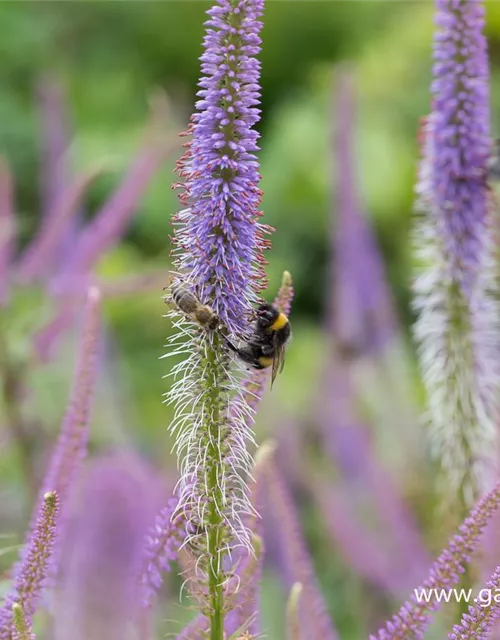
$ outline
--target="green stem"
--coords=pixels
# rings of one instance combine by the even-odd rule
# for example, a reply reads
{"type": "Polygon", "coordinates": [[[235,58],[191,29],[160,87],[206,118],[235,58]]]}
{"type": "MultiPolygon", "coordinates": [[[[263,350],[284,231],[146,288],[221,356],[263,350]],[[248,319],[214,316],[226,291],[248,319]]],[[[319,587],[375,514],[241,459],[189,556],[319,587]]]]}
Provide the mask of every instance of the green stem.
{"type": "Polygon", "coordinates": [[[220,437],[220,391],[216,350],[217,344],[214,349],[210,349],[208,354],[209,366],[209,385],[211,399],[213,420],[209,426],[208,454],[207,459],[211,465],[208,477],[209,509],[208,565],[210,609],[210,640],[223,640],[224,624],[222,561],[223,519],[220,512],[222,508],[223,498],[219,480],[222,476],[223,470],[221,453],[219,449],[220,437]]]}

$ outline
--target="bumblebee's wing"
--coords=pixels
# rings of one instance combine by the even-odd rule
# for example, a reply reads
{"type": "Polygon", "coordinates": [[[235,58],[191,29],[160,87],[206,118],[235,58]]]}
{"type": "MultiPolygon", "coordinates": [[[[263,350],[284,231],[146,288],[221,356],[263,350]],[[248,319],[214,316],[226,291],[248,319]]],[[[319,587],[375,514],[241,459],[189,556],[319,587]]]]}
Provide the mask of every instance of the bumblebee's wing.
{"type": "Polygon", "coordinates": [[[281,373],[283,369],[285,361],[285,344],[279,341],[278,337],[274,335],[274,355],[272,367],[271,382],[271,388],[277,376],[278,372],[281,373]]]}

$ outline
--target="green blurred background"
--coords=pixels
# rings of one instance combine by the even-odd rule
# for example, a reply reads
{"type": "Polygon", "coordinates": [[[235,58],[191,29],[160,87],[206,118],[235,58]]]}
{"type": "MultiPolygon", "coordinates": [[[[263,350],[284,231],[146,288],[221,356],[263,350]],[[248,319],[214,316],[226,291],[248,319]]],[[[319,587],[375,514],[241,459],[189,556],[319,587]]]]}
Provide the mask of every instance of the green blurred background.
{"type": "MultiPolygon", "coordinates": [[[[334,126],[333,109],[335,71],[344,61],[350,64],[357,83],[357,175],[364,205],[383,253],[405,335],[410,325],[409,290],[411,263],[409,234],[417,152],[416,136],[420,117],[428,112],[434,3],[421,1],[268,1],[264,18],[262,72],[261,168],[265,221],[276,228],[269,257],[270,299],[274,296],[284,268],[293,273],[296,293],[292,316],[294,338],[284,374],[273,390],[273,402],[266,400],[257,428],[259,440],[274,430],[276,423],[307,418],[321,371],[325,301],[329,257],[328,232],[334,216],[331,185],[334,179],[329,147],[334,126]]],[[[36,93],[37,82],[47,73],[59,80],[66,94],[72,133],[69,157],[74,173],[104,159],[113,169],[93,185],[85,202],[85,214],[90,218],[116,185],[136,152],[148,118],[148,100],[158,86],[166,91],[171,101],[171,118],[165,127],[174,134],[185,129],[195,99],[206,1],[167,1],[155,2],[0,2],[0,153],[6,157],[15,175],[17,208],[23,246],[34,236],[40,213],[41,128],[36,93]]],[[[101,376],[92,440],[94,448],[125,442],[132,444],[159,467],[174,472],[167,429],[170,413],[161,403],[168,363],[160,359],[169,327],[159,289],[109,301],[105,305],[110,371],[101,376]]],[[[171,186],[176,153],[155,178],[122,242],[99,263],[99,274],[112,277],[164,267],[166,284],[169,261],[170,216],[178,206],[171,186]]],[[[71,342],[52,364],[29,373],[38,398],[30,410],[49,440],[56,434],[64,405],[74,351],[71,342]]],[[[15,456],[4,454],[1,460],[1,479],[10,505],[9,527],[22,526],[27,498],[15,456]]],[[[486,2],[492,73],[493,129],[498,121],[500,54],[500,2],[486,2]]],[[[349,638],[358,638],[356,614],[345,610],[349,591],[358,588],[353,581],[342,586],[344,600],[327,595],[329,605],[349,638]]],[[[274,638],[279,638],[283,595],[274,578],[265,583],[272,596],[267,619],[274,638]]],[[[328,595],[338,588],[339,571],[325,568],[320,577],[328,595]]],[[[311,524],[306,532],[320,562],[323,557],[321,534],[311,524]]],[[[39,322],[37,305],[28,297],[22,307],[39,322]]],[[[183,614],[177,607],[167,617],[181,618],[183,614]]]]}

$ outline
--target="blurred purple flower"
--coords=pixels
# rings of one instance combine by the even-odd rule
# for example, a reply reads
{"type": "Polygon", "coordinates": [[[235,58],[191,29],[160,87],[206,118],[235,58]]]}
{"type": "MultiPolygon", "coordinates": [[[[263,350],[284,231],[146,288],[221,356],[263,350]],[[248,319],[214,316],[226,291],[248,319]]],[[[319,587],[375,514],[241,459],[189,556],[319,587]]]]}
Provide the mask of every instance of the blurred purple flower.
{"type": "MultiPolygon", "coordinates": [[[[258,187],[257,134],[252,128],[258,119],[259,75],[260,29],[263,0],[217,0],[208,11],[199,95],[189,132],[192,136],[185,155],[178,164],[178,171],[183,181],[180,199],[184,207],[174,218],[173,260],[175,271],[173,285],[178,280],[195,292],[199,299],[213,307],[228,330],[241,337],[247,333],[254,303],[265,282],[262,251],[269,243],[262,238],[267,228],[259,223],[261,193],[258,187]]],[[[181,355],[184,359],[170,371],[175,380],[166,400],[176,408],[170,430],[176,437],[175,449],[181,465],[178,511],[186,515],[188,542],[196,547],[197,585],[205,585],[204,595],[213,637],[221,638],[224,627],[225,601],[223,567],[235,547],[251,547],[251,533],[245,523],[253,508],[249,501],[247,482],[253,464],[248,444],[253,444],[252,413],[241,383],[240,369],[229,354],[217,332],[204,331],[174,308],[171,314],[178,330],[171,340],[168,356],[181,355]],[[200,529],[207,532],[203,537],[196,534],[200,529]]]]}
{"type": "Polygon", "coordinates": [[[272,453],[263,465],[263,475],[268,500],[272,508],[272,514],[276,528],[280,535],[282,553],[292,582],[300,582],[303,587],[301,599],[301,611],[304,617],[303,623],[311,638],[320,638],[324,640],[335,640],[337,636],[327,612],[325,604],[317,583],[311,559],[301,534],[301,527],[291,498],[274,460],[272,453]]]}
{"type": "Polygon", "coordinates": [[[263,0],[241,0],[235,4],[229,0],[220,0],[209,10],[202,58],[202,77],[196,105],[198,112],[193,115],[191,128],[192,138],[186,154],[180,163],[180,174],[185,181],[181,200],[187,207],[175,217],[176,267],[195,284],[200,299],[211,304],[230,331],[245,336],[256,293],[264,285],[261,250],[268,244],[262,238],[265,227],[258,222],[260,198],[258,164],[256,156],[258,133],[252,128],[259,118],[259,84],[260,63],[256,57],[260,52],[260,32],[262,25],[259,19],[263,10],[263,0]]]}
{"type": "Polygon", "coordinates": [[[141,461],[130,455],[114,454],[94,461],[85,474],[81,494],[72,504],[72,517],[68,523],[66,541],[62,546],[61,577],[54,606],[56,610],[54,640],[103,640],[111,638],[138,638],[137,626],[141,615],[140,588],[137,576],[141,561],[144,537],[153,519],[156,497],[150,478],[141,461]]]}
{"type": "Polygon", "coordinates": [[[27,544],[17,573],[11,593],[7,595],[0,611],[0,640],[11,640],[14,632],[14,624],[12,607],[17,601],[21,606],[28,624],[31,625],[31,621],[39,602],[47,575],[57,533],[56,529],[59,507],[59,500],[56,492],[49,492],[44,495],[42,504],[33,531],[27,544]]]}
{"type": "Polygon", "coordinates": [[[393,617],[376,635],[370,636],[370,640],[405,640],[409,637],[420,640],[423,636],[430,622],[431,612],[437,610],[441,603],[436,599],[432,599],[428,602],[416,600],[415,592],[445,589],[449,589],[459,582],[465,566],[470,562],[471,554],[477,546],[487,525],[500,505],[500,482],[493,490],[481,499],[458,529],[458,533],[453,536],[446,547],[431,567],[427,578],[421,586],[414,590],[413,594],[393,617]]]}
{"type": "Polygon", "coordinates": [[[328,319],[329,327],[338,342],[338,346],[348,354],[360,355],[380,351],[397,332],[397,323],[391,295],[386,278],[383,259],[377,246],[377,241],[367,219],[360,209],[358,190],[355,172],[356,162],[353,148],[355,103],[352,75],[343,69],[338,82],[338,94],[336,112],[336,131],[333,142],[333,154],[336,164],[336,210],[335,223],[332,227],[332,246],[333,252],[330,300],[328,319]]]}
{"type": "Polygon", "coordinates": [[[478,1],[437,0],[434,52],[433,110],[424,127],[422,159],[418,186],[416,250],[420,269],[414,287],[414,306],[419,316],[414,328],[428,397],[430,430],[435,451],[446,474],[446,484],[450,495],[458,495],[461,503],[470,503],[491,484],[497,448],[498,396],[500,390],[498,326],[499,311],[495,298],[496,285],[486,170],[490,145],[489,122],[489,83],[483,3],[478,1]]]}
{"type": "MultiPolygon", "coordinates": [[[[66,93],[62,84],[55,76],[44,75],[40,78],[37,88],[39,112],[42,140],[41,156],[42,220],[55,215],[55,205],[61,198],[66,186],[71,180],[73,171],[69,161],[72,129],[66,93]]],[[[53,255],[47,254],[47,262],[51,261],[53,268],[63,267],[71,252],[80,227],[83,221],[83,210],[80,206],[66,223],[64,233],[61,237],[53,255]]]]}
{"type": "Polygon", "coordinates": [[[9,290],[9,282],[11,273],[16,229],[16,221],[14,212],[13,197],[13,188],[12,179],[9,168],[6,162],[0,158],[0,308],[6,303],[9,290]]]}
{"type": "Polygon", "coordinates": [[[344,490],[348,497],[347,502],[336,489],[327,499],[328,490],[317,496],[323,505],[322,512],[336,541],[340,543],[355,567],[370,579],[374,578],[395,593],[409,587],[423,577],[429,558],[425,545],[421,539],[414,519],[398,490],[391,476],[378,459],[366,427],[360,423],[356,411],[356,399],[348,363],[343,366],[341,356],[336,353],[327,365],[320,399],[318,403],[318,423],[325,450],[340,472],[345,485],[344,490]],[[361,496],[363,509],[373,507],[383,528],[385,547],[367,530],[363,531],[355,521],[353,509],[361,496]],[[335,509],[342,513],[342,517],[334,516],[335,509]],[[403,563],[406,569],[402,572],[398,569],[403,563]]]}
{"type": "Polygon", "coordinates": [[[41,163],[40,161],[42,218],[47,218],[52,214],[55,204],[66,187],[70,174],[66,156],[68,152],[70,141],[70,126],[63,87],[55,77],[46,75],[40,78],[37,88],[38,108],[40,124],[41,144],[41,163]]]}
{"type": "Polygon", "coordinates": [[[467,612],[463,614],[460,623],[454,626],[452,631],[448,635],[449,640],[486,640],[492,637],[490,633],[495,623],[500,617],[500,602],[497,601],[500,590],[500,567],[498,567],[483,587],[475,601],[481,603],[470,606],[467,612]]]}
{"type": "MultiPolygon", "coordinates": [[[[80,470],[81,463],[87,452],[90,410],[96,379],[96,365],[100,324],[100,294],[98,289],[92,287],[88,292],[83,318],[81,341],[71,394],[56,445],[52,454],[34,515],[29,530],[34,526],[34,518],[42,503],[43,497],[50,487],[54,487],[58,494],[62,512],[59,524],[59,539],[63,539],[66,503],[80,470]]],[[[54,578],[58,570],[59,550],[57,546],[53,554],[50,573],[54,578]]]]}
{"type": "Polygon", "coordinates": [[[181,545],[185,537],[185,519],[180,512],[175,513],[179,500],[174,496],[156,517],[154,523],[147,533],[142,552],[140,585],[141,583],[141,599],[143,606],[147,607],[152,605],[153,600],[161,586],[163,581],[161,573],[170,571],[171,563],[176,560],[181,545]]]}
{"type": "MultiPolygon", "coordinates": [[[[268,388],[271,377],[271,368],[259,370],[252,370],[244,382],[244,391],[248,406],[256,412],[266,390],[268,388]]],[[[283,274],[281,287],[273,303],[286,315],[289,316],[291,309],[294,293],[292,278],[290,272],[286,271],[283,274]]]]}
{"type": "Polygon", "coordinates": [[[69,186],[61,190],[54,202],[49,216],[43,218],[40,229],[20,258],[16,268],[16,277],[19,282],[26,283],[35,279],[42,280],[46,278],[54,267],[53,261],[64,235],[68,230],[68,224],[77,211],[80,203],[92,182],[101,174],[101,168],[92,168],[72,181],[69,186]]]}

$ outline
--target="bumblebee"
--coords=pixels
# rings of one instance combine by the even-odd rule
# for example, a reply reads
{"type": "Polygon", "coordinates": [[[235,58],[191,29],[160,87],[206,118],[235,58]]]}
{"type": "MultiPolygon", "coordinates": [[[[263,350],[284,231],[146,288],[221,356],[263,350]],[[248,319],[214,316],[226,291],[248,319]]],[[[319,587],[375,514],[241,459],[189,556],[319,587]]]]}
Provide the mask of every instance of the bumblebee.
{"type": "Polygon", "coordinates": [[[256,312],[257,318],[251,335],[244,346],[240,348],[235,346],[225,335],[221,334],[229,349],[235,353],[242,361],[259,370],[272,366],[271,387],[277,375],[283,370],[285,359],[285,351],[287,343],[291,335],[291,328],[288,318],[274,304],[264,303],[259,306],[256,312]]]}
{"type": "Polygon", "coordinates": [[[185,286],[181,284],[174,284],[170,287],[172,300],[174,303],[184,314],[204,328],[216,330],[220,323],[219,317],[212,308],[201,303],[195,295],[185,286]]]}

